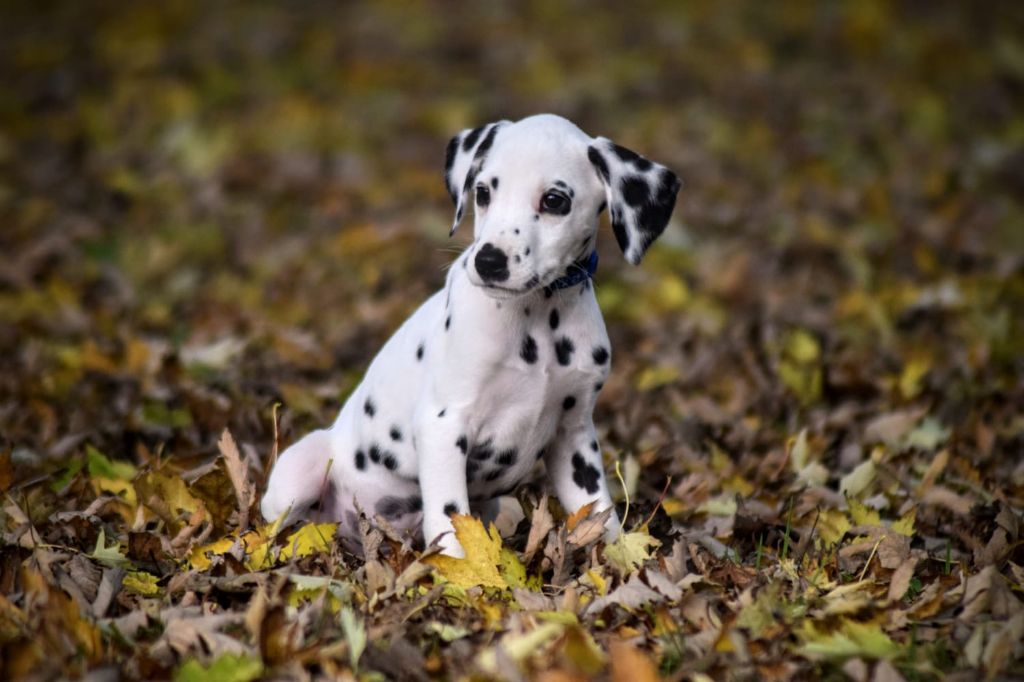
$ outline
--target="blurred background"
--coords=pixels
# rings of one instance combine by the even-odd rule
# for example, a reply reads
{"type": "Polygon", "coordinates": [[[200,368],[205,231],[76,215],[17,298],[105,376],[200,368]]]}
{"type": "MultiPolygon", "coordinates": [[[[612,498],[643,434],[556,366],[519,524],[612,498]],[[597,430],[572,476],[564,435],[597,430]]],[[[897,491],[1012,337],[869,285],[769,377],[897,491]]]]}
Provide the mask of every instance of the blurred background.
{"type": "Polygon", "coordinates": [[[685,183],[671,227],[638,269],[623,264],[606,224],[596,288],[616,347],[614,373],[599,403],[597,422],[609,450],[629,453],[645,466],[639,489],[655,499],[667,473],[689,472],[710,444],[752,468],[805,425],[828,464],[847,470],[867,455],[860,436],[870,419],[910,407],[930,416],[938,442],[954,439],[973,465],[1021,485],[1024,388],[1024,44],[1020,3],[900,2],[525,2],[513,4],[429,2],[86,2],[3,3],[0,31],[0,443],[17,472],[80,456],[87,443],[115,458],[146,460],[158,451],[185,459],[210,455],[224,426],[260,454],[270,452],[273,403],[279,402],[283,439],[329,422],[373,355],[405,316],[443,282],[444,270],[471,231],[447,239],[452,210],[441,182],[444,146],[462,127],[553,111],[675,169],[685,183]]]}

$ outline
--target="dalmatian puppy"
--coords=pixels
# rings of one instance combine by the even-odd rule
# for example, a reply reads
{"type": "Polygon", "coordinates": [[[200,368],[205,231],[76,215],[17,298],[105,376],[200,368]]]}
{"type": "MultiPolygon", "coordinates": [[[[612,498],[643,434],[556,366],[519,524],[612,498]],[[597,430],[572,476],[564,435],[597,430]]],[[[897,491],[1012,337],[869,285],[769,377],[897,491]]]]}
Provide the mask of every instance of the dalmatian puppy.
{"type": "MultiPolygon", "coordinates": [[[[548,478],[566,511],[595,501],[595,512],[612,507],[592,416],[595,400],[609,371],[611,357],[607,333],[590,280],[598,261],[595,249],[600,214],[608,207],[615,237],[626,259],[634,265],[667,225],[681,184],[673,172],[605,138],[592,138],[566,119],[545,113],[515,122],[500,121],[462,132],[447,145],[445,180],[455,206],[454,233],[471,201],[475,204],[474,240],[449,270],[444,288],[426,301],[385,344],[331,427],[312,432],[284,451],[274,467],[260,508],[266,520],[310,518],[340,521],[341,533],[353,538],[357,532],[357,509],[382,517],[400,532],[421,532],[425,542],[438,541],[445,554],[463,555],[449,518],[453,513],[493,513],[497,497],[513,492],[543,458],[548,478]]],[[[614,509],[607,522],[607,540],[617,536],[619,524],[614,509]]]]}

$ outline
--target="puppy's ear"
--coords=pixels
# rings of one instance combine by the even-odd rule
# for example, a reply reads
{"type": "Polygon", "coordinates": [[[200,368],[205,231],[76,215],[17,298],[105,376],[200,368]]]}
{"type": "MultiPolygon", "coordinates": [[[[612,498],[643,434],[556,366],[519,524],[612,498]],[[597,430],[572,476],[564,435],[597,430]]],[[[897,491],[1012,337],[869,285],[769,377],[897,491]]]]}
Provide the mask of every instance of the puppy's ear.
{"type": "Polygon", "coordinates": [[[510,122],[502,120],[471,129],[464,130],[450,140],[447,148],[445,166],[445,178],[446,186],[456,208],[454,221],[450,231],[450,235],[454,233],[464,214],[470,191],[500,128],[510,122]]]}
{"type": "Polygon", "coordinates": [[[672,171],[602,137],[597,137],[588,148],[588,157],[605,186],[611,222],[616,239],[627,260],[634,265],[638,264],[649,246],[664,230],[671,216],[681,182],[672,171]]]}

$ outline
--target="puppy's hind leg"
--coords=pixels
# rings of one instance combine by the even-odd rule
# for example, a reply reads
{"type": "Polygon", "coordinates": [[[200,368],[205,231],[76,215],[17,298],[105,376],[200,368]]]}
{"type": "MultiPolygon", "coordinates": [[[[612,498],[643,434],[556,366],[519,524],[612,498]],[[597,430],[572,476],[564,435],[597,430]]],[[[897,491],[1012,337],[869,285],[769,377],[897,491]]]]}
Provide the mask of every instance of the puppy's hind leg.
{"type": "Polygon", "coordinates": [[[333,458],[330,435],[327,430],[321,429],[308,434],[285,450],[279,458],[271,473],[266,492],[261,502],[261,512],[265,520],[272,523],[286,513],[285,524],[306,517],[308,508],[319,501],[321,497],[331,495],[329,472],[333,458]]]}

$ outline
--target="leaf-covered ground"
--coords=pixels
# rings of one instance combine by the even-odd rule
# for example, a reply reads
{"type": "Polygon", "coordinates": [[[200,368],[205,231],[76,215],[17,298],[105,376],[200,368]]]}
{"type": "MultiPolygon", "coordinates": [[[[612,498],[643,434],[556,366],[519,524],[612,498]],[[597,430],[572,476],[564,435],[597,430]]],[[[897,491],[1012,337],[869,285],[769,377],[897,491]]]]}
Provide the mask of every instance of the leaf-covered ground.
{"type": "Polygon", "coordinates": [[[307,678],[704,679],[848,678],[858,680],[1015,678],[1024,675],[1024,19],[1019,3],[842,3],[521,3],[519,11],[448,3],[3,3],[0,27],[0,678],[307,678]],[[266,527],[255,506],[273,453],[309,429],[329,422],[384,339],[442,281],[444,268],[467,237],[446,240],[450,214],[439,171],[446,139],[464,126],[554,110],[674,168],[685,181],[674,223],[640,268],[625,267],[606,234],[596,285],[617,354],[595,417],[628,535],[611,548],[599,542],[595,518],[565,516],[537,484],[509,503],[498,534],[467,517],[458,524],[470,557],[463,563],[423,555],[384,529],[364,528],[363,556],[333,543],[331,526],[266,527]]]}

